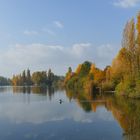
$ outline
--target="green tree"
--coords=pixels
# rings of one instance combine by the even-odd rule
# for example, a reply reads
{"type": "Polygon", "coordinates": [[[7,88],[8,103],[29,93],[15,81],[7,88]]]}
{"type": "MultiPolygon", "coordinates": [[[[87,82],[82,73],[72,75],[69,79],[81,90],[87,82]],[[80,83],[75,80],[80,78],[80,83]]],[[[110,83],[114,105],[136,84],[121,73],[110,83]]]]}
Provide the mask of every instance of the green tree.
{"type": "Polygon", "coordinates": [[[90,71],[91,66],[91,62],[86,61],[82,64],[81,69],[79,75],[80,76],[82,77],[88,75],[90,71]]]}
{"type": "Polygon", "coordinates": [[[22,73],[22,85],[26,85],[26,74],[25,69],[22,73]]]}
{"type": "Polygon", "coordinates": [[[38,72],[34,72],[32,75],[32,80],[35,85],[47,85],[47,76],[46,71],[39,72],[38,70],[38,72]]]}
{"type": "Polygon", "coordinates": [[[52,86],[52,84],[54,79],[54,75],[51,70],[52,69],[49,69],[48,74],[48,85],[51,86],[52,86]]]}
{"type": "Polygon", "coordinates": [[[31,70],[27,69],[27,74],[26,81],[27,85],[32,85],[32,83],[30,71],[31,70]]]}

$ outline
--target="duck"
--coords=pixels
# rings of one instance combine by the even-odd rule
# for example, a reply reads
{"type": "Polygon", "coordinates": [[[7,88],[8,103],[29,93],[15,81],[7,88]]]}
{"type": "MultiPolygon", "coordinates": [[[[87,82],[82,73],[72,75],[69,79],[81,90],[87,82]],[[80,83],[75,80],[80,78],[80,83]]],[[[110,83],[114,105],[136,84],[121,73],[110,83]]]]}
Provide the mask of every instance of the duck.
{"type": "Polygon", "coordinates": [[[62,99],[59,99],[59,103],[62,104],[63,100],[62,102],[62,99]]]}

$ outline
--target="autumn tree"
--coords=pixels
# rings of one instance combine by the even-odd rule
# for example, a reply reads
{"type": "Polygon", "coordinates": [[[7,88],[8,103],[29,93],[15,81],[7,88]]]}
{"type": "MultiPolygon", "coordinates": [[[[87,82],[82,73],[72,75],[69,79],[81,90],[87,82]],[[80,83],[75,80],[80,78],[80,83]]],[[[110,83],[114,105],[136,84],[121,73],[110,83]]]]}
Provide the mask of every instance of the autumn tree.
{"type": "Polygon", "coordinates": [[[135,78],[134,77],[136,64],[133,62],[135,62],[136,54],[135,56],[136,52],[135,39],[136,39],[135,36],[135,26],[134,19],[130,19],[132,20],[128,21],[125,27],[123,35],[122,46],[124,48],[126,48],[125,53],[123,58],[125,59],[126,63],[122,63],[125,65],[127,65],[127,68],[131,79],[135,78]]]}
{"type": "Polygon", "coordinates": [[[64,84],[68,83],[66,82],[69,81],[72,75],[72,69],[73,68],[69,67],[65,77],[64,84]]]}
{"type": "Polygon", "coordinates": [[[79,74],[81,70],[82,66],[82,64],[79,64],[75,72],[77,74],[79,74]]]}
{"type": "Polygon", "coordinates": [[[91,65],[90,72],[89,72],[90,76],[93,76],[93,79],[95,83],[98,83],[99,84],[100,82],[104,80],[104,74],[103,74],[103,71],[98,68],[97,68],[95,64],[93,64],[91,65]],[[92,74],[92,75],[91,74],[92,74]]]}
{"type": "Polygon", "coordinates": [[[28,68],[26,73],[25,69],[22,73],[23,74],[13,75],[12,82],[12,84],[15,86],[26,86],[37,85],[50,86],[54,85],[54,82],[56,86],[58,82],[62,82],[64,78],[61,76],[54,75],[54,74],[51,70],[50,68],[47,75],[47,72],[45,71],[40,71],[34,72],[31,76],[31,73],[29,69],[28,68]]]}
{"type": "Polygon", "coordinates": [[[139,76],[140,74],[140,11],[137,16],[137,22],[136,26],[137,32],[136,45],[136,50],[137,48],[136,52],[136,56],[137,70],[139,76]]]}
{"type": "Polygon", "coordinates": [[[137,16],[137,25],[136,23],[137,35],[136,42],[139,46],[140,44],[140,11],[137,16]]]}
{"type": "Polygon", "coordinates": [[[46,71],[39,72],[38,70],[38,72],[34,72],[32,75],[32,80],[35,85],[47,85],[47,78],[46,71]]]}

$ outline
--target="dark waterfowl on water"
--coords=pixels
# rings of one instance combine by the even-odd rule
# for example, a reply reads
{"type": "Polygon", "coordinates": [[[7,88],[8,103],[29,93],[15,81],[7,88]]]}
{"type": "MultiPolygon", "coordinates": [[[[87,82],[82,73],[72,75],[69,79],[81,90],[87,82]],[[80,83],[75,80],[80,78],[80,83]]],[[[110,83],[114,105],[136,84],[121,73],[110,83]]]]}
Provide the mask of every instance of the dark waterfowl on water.
{"type": "Polygon", "coordinates": [[[62,102],[62,99],[59,99],[59,103],[62,104],[63,100],[62,102]]]}

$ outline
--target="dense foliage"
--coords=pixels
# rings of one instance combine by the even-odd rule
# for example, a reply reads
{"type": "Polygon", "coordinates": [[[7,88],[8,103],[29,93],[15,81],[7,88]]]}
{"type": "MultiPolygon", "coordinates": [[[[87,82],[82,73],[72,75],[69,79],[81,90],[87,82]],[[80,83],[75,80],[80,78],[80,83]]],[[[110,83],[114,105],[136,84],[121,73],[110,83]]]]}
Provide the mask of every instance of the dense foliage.
{"type": "Polygon", "coordinates": [[[7,78],[0,76],[0,86],[6,86],[11,84],[11,80],[7,78]]]}
{"type": "Polygon", "coordinates": [[[95,88],[98,84],[99,86],[101,82],[105,80],[104,71],[100,70],[101,69],[96,68],[95,64],[90,63],[92,62],[85,61],[84,63],[79,65],[75,72],[69,71],[69,69],[66,75],[65,81],[65,85],[69,88],[79,89],[83,89],[89,92],[90,92],[94,89],[95,91],[95,88]]]}
{"type": "Polygon", "coordinates": [[[129,21],[128,21],[125,27],[123,34],[122,47],[119,52],[115,59],[113,61],[111,66],[107,66],[104,70],[97,69],[95,65],[87,61],[82,64],[80,64],[75,72],[70,71],[70,68],[66,75],[65,81],[65,85],[69,88],[80,88],[93,90],[95,86],[97,88],[98,87],[103,90],[115,90],[117,94],[126,96],[130,97],[139,98],[140,96],[140,12],[137,17],[137,23],[135,24],[134,18],[129,21]]]}
{"type": "Polygon", "coordinates": [[[114,60],[111,67],[111,81],[113,81],[113,79],[116,83],[115,89],[117,93],[117,94],[126,95],[124,96],[139,98],[140,96],[140,12],[137,17],[137,21],[136,25],[133,18],[129,21],[127,23],[124,30],[122,43],[122,47],[117,56],[114,60]]]}
{"type": "Polygon", "coordinates": [[[50,68],[47,73],[47,71],[41,71],[33,72],[31,75],[29,68],[26,72],[25,69],[22,73],[22,74],[17,75],[13,75],[12,82],[13,85],[16,86],[29,86],[33,85],[44,86],[48,85],[47,86],[59,85],[57,84],[61,85],[59,84],[62,83],[64,78],[61,76],[54,75],[54,74],[51,70],[50,68]]]}

